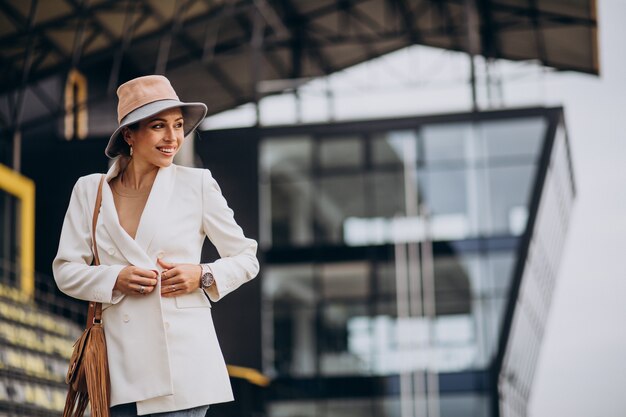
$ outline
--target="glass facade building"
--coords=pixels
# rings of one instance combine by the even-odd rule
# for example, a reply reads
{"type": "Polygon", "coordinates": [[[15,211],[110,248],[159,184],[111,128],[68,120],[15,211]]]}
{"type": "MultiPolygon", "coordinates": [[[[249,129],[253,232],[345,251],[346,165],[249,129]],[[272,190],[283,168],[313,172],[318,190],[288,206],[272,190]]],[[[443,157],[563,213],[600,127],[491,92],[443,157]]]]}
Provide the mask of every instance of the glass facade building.
{"type": "MultiPolygon", "coordinates": [[[[575,192],[563,111],[560,107],[527,109],[382,120],[204,131],[194,145],[202,164],[211,169],[245,233],[260,242],[261,275],[214,306],[214,321],[227,364],[260,370],[272,380],[268,388],[261,388],[240,377],[233,378],[237,402],[212,406],[212,416],[265,415],[275,417],[524,417],[575,192]]],[[[38,185],[37,209],[56,221],[38,222],[36,271],[50,266],[70,191],[77,177],[93,171],[108,137],[60,145],[49,140],[37,144],[37,152],[26,148],[25,172],[38,185]],[[60,164],[76,160],[52,182],[47,164],[60,164]]],[[[62,367],[40,377],[13,377],[13,371],[30,363],[61,363],[63,358],[44,356],[46,345],[26,339],[13,347],[7,335],[20,331],[14,317],[27,317],[5,307],[5,363],[13,367],[0,376],[0,400],[21,415],[54,415],[63,400],[62,367]]],[[[85,308],[69,301],[59,307],[52,278],[38,274],[35,298],[42,310],[76,318],[85,308]]],[[[19,218],[14,198],[4,193],[4,220],[6,225],[19,218]]],[[[202,260],[217,259],[218,252],[207,241],[202,260]]],[[[7,257],[18,260],[6,237],[2,249],[7,257]]],[[[3,283],[15,284],[19,276],[5,273],[3,283]]],[[[57,329],[39,329],[37,334],[58,335],[57,329]]],[[[7,299],[0,285],[0,301],[7,299]]],[[[17,234],[17,226],[4,232],[17,234]]],[[[98,170],[106,171],[106,160],[98,170]]]]}
{"type": "Polygon", "coordinates": [[[514,111],[258,129],[260,242],[264,260],[261,294],[262,358],[263,371],[274,380],[267,408],[269,416],[408,416],[421,415],[451,417],[525,415],[508,411],[526,402],[560,255],[559,250],[567,228],[567,214],[574,196],[573,179],[561,109],[527,109],[514,111]]]}

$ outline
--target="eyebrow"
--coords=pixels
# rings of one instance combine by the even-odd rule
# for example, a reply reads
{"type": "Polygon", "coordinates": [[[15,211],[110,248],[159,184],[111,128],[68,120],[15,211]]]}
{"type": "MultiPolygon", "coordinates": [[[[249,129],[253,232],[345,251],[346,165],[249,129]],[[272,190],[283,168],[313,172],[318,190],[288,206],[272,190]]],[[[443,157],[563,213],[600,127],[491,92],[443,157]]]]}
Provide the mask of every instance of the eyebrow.
{"type": "MultiPolygon", "coordinates": [[[[153,118],[148,120],[148,123],[150,123],[154,121],[158,121],[167,122],[167,120],[162,118],[153,118]]],[[[174,120],[175,121],[183,120],[183,118],[182,116],[174,120]]]]}

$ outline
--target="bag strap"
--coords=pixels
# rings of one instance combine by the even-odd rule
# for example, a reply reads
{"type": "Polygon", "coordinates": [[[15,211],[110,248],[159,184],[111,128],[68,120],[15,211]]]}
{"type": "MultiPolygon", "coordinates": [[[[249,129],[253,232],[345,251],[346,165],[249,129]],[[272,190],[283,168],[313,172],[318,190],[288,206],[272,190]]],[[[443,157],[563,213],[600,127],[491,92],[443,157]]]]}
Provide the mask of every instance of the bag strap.
{"type": "MultiPolygon", "coordinates": [[[[105,178],[105,175],[103,174],[100,181],[96,198],[92,219],[92,237],[94,257],[94,265],[100,265],[98,251],[96,241],[96,226],[100,210],[102,198],[102,189],[105,178]]],[[[90,301],[89,306],[86,327],[86,329],[91,328],[94,324],[102,322],[102,303],[90,301]]]]}

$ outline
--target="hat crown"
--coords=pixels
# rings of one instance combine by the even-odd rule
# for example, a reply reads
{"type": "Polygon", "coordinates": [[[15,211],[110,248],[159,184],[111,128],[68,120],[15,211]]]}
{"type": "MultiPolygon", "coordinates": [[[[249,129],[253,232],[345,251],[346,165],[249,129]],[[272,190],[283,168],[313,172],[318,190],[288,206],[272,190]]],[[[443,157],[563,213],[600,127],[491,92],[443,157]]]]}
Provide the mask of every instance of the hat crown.
{"type": "Polygon", "coordinates": [[[179,100],[177,95],[168,79],[160,75],[149,75],[133,79],[119,86],[117,90],[118,100],[118,123],[121,123],[122,119],[134,110],[152,102],[170,99],[179,100]]]}

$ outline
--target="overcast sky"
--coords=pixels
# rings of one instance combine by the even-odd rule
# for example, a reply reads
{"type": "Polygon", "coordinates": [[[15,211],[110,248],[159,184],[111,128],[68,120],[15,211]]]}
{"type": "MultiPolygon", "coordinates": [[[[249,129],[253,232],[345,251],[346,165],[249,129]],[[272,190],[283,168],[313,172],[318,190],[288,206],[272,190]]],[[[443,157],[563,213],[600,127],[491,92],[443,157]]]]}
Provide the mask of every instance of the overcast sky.
{"type": "MultiPolygon", "coordinates": [[[[601,76],[551,72],[531,63],[499,63],[495,69],[504,76],[503,103],[510,107],[537,105],[562,105],[565,111],[578,192],[535,380],[530,406],[530,417],[626,417],[626,133],[626,0],[598,0],[600,59],[601,76]]],[[[324,91],[330,84],[335,94],[332,111],[337,120],[346,119],[424,114],[468,110],[471,104],[469,90],[464,83],[469,72],[466,55],[423,47],[411,47],[332,75],[329,79],[313,81],[302,90],[302,122],[324,121],[330,112],[324,91]]],[[[266,98],[261,106],[263,124],[294,123],[296,116],[293,96],[283,95],[266,98]]],[[[210,118],[205,126],[217,127],[254,122],[254,109],[249,107],[210,118]]],[[[481,102],[486,102],[486,88],[480,88],[481,102]]]]}

